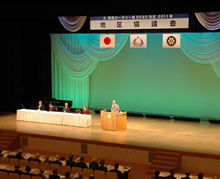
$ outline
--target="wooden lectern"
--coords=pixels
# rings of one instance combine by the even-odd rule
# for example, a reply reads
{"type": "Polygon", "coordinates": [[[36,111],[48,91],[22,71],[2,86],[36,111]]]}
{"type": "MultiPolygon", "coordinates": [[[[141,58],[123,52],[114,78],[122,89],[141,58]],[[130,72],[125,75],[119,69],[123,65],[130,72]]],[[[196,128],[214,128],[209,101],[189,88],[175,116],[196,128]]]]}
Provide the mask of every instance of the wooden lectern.
{"type": "Polygon", "coordinates": [[[101,128],[105,130],[111,130],[116,131],[121,130],[121,131],[126,129],[127,123],[127,112],[118,112],[120,113],[114,112],[108,112],[104,110],[102,110],[100,114],[101,114],[101,128]]]}

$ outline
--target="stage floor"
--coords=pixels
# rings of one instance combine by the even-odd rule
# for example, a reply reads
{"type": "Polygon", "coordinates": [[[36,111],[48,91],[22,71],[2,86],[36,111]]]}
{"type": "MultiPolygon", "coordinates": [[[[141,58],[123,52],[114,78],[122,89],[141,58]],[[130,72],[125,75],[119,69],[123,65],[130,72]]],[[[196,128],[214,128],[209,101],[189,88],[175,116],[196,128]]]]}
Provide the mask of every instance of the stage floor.
{"type": "Polygon", "coordinates": [[[216,124],[211,124],[207,122],[199,122],[201,123],[193,122],[180,121],[161,119],[152,119],[148,118],[132,117],[128,116],[127,123],[127,131],[105,131],[101,129],[100,124],[100,115],[98,114],[92,116],[92,120],[93,126],[89,128],[81,128],[75,127],[36,123],[28,122],[16,121],[16,114],[12,113],[0,113],[0,129],[13,131],[30,134],[37,134],[49,136],[63,137],[67,138],[87,140],[102,142],[107,142],[121,144],[126,144],[136,146],[141,146],[153,148],[158,148],[188,152],[210,154],[220,155],[220,125],[216,124]]]}

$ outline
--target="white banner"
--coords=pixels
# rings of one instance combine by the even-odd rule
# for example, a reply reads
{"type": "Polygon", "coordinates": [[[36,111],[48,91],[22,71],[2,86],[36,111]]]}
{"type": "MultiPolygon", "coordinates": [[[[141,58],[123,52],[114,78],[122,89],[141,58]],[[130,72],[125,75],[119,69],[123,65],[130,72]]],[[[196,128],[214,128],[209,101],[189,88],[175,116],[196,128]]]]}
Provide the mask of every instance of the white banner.
{"type": "Polygon", "coordinates": [[[180,48],[181,35],[179,34],[163,34],[163,48],[180,48]]]}
{"type": "Polygon", "coordinates": [[[168,29],[189,28],[189,14],[160,14],[158,15],[139,15],[119,16],[91,16],[90,19],[90,30],[111,30],[116,29],[114,30],[127,29],[168,29]]]}
{"type": "Polygon", "coordinates": [[[147,35],[145,34],[131,34],[130,37],[130,48],[146,48],[147,46],[147,35]]]}

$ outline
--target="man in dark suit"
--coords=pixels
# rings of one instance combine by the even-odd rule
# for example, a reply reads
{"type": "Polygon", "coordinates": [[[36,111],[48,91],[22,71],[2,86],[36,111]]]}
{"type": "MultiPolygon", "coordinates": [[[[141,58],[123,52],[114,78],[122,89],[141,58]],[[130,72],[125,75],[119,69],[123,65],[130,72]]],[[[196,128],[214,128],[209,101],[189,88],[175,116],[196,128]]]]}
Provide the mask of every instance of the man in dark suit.
{"type": "Polygon", "coordinates": [[[38,158],[40,158],[40,154],[38,153],[34,155],[33,155],[27,159],[30,161],[28,162],[32,161],[36,161],[40,163],[42,161],[38,158]]]}
{"type": "Polygon", "coordinates": [[[60,167],[62,164],[62,162],[61,162],[57,159],[53,161],[50,161],[51,164],[58,164],[60,167]]]}
{"type": "Polygon", "coordinates": [[[73,177],[70,176],[70,172],[65,172],[65,179],[71,179],[73,177]]]}
{"type": "Polygon", "coordinates": [[[115,163],[114,165],[114,169],[110,170],[110,172],[115,172],[117,174],[118,178],[119,179],[124,179],[125,178],[121,171],[118,170],[119,166],[119,163],[115,163]]]}
{"type": "Polygon", "coordinates": [[[53,174],[49,175],[49,179],[60,179],[60,176],[58,176],[58,171],[59,170],[55,169],[53,170],[53,174]]]}
{"type": "Polygon", "coordinates": [[[203,173],[199,173],[198,175],[198,179],[203,179],[203,173]]]}
{"type": "Polygon", "coordinates": [[[22,155],[22,151],[23,152],[21,148],[15,156],[15,158],[20,159],[18,160],[24,159],[22,155]]]}
{"type": "Polygon", "coordinates": [[[52,103],[50,103],[49,106],[49,111],[56,111],[56,109],[52,103]]]}
{"type": "Polygon", "coordinates": [[[19,171],[20,166],[19,165],[15,165],[14,168],[15,168],[14,173],[16,173],[20,175],[24,173],[20,170],[19,171]]]}
{"type": "Polygon", "coordinates": [[[105,161],[103,160],[100,161],[100,167],[99,165],[98,170],[103,170],[101,171],[107,172],[108,171],[106,166],[105,168],[105,161]]]}
{"type": "Polygon", "coordinates": [[[180,178],[183,179],[191,179],[190,176],[190,171],[186,171],[185,174],[187,176],[180,178]]]}
{"type": "Polygon", "coordinates": [[[89,167],[91,169],[95,170],[99,168],[99,166],[97,162],[97,159],[95,158],[94,157],[92,162],[90,162],[89,167]]]}
{"type": "Polygon", "coordinates": [[[39,110],[45,110],[45,107],[41,100],[40,100],[38,105],[37,108],[39,110]]]}
{"type": "Polygon", "coordinates": [[[80,162],[76,163],[76,167],[84,168],[88,168],[86,164],[85,162],[84,164],[84,157],[81,157],[80,160],[80,162]]]}
{"type": "Polygon", "coordinates": [[[72,153],[71,155],[70,155],[68,160],[66,160],[66,166],[70,166],[71,167],[75,166],[75,162],[73,160],[74,157],[72,153]]]}
{"type": "Polygon", "coordinates": [[[65,112],[70,112],[70,108],[68,107],[68,103],[66,102],[64,107],[62,111],[65,112]]]}
{"type": "Polygon", "coordinates": [[[174,169],[171,169],[170,171],[170,175],[165,178],[168,179],[176,179],[175,175],[174,177],[175,173],[174,169]]]}
{"type": "Polygon", "coordinates": [[[160,176],[160,171],[158,170],[155,171],[155,176],[152,177],[152,179],[161,179],[165,177],[160,177],[159,174],[160,176]]]}

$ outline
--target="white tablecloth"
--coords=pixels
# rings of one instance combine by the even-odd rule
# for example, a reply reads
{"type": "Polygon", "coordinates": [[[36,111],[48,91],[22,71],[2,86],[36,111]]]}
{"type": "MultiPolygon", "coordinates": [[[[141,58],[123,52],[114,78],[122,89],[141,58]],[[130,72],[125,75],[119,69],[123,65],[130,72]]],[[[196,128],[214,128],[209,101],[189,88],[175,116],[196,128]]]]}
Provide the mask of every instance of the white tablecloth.
{"type": "Polygon", "coordinates": [[[78,114],[73,113],[57,112],[52,112],[35,110],[23,109],[19,109],[21,110],[17,110],[17,115],[16,119],[22,121],[36,122],[43,123],[53,124],[64,125],[72,126],[85,127],[89,127],[92,125],[91,116],[92,115],[78,114]]]}

